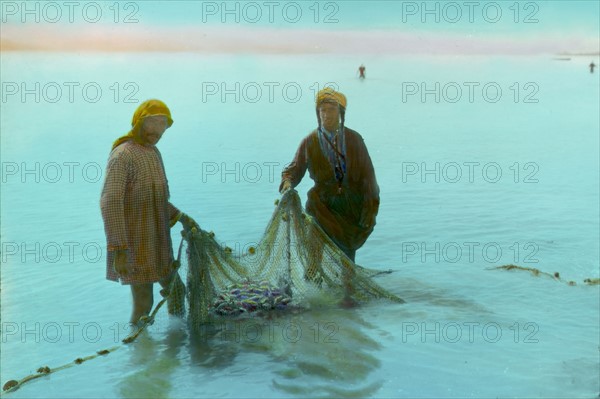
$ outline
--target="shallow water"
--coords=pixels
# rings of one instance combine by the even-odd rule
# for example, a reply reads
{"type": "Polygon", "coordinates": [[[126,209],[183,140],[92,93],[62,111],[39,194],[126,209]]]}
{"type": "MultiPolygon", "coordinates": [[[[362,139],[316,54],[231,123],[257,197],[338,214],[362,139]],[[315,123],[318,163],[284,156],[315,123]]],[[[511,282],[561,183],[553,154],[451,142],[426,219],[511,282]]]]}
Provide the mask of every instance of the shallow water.
{"type": "MultiPolygon", "coordinates": [[[[221,335],[194,337],[164,313],[154,327],[132,346],[27,384],[10,396],[19,397],[596,397],[599,392],[599,288],[583,285],[583,279],[599,277],[598,74],[588,74],[588,58],[574,58],[571,62],[552,62],[551,57],[379,57],[11,54],[2,57],[3,76],[15,76],[33,87],[34,83],[94,82],[102,88],[103,96],[94,104],[79,94],[69,103],[66,94],[55,104],[31,95],[2,102],[2,380],[19,379],[44,365],[54,367],[117,344],[126,334],[125,323],[129,318],[130,290],[105,280],[104,234],[98,205],[102,175],[112,140],[126,131],[137,102],[124,103],[124,95],[138,89],[131,99],[162,98],[172,109],[175,122],[159,145],[167,169],[173,203],[194,217],[205,230],[214,230],[218,239],[238,251],[259,240],[273,210],[281,170],[291,159],[301,138],[316,126],[312,96],[316,87],[334,81],[350,100],[345,124],[363,134],[375,166],[382,199],[376,228],[366,245],[357,252],[357,263],[369,267],[396,270],[391,274],[377,277],[381,284],[407,301],[404,305],[376,301],[352,310],[315,307],[271,320],[230,321],[221,335]],[[466,90],[465,82],[501,87],[503,95],[493,104],[477,90],[471,103],[465,90],[455,103],[451,86],[435,101],[435,95],[407,95],[408,88],[454,83],[466,90]],[[493,267],[513,263],[551,273],[577,282],[575,287],[527,272],[490,270],[493,267]],[[206,89],[241,84],[239,103],[234,95],[208,95],[206,89]],[[354,77],[354,65],[366,63],[368,78],[362,82],[354,77]],[[256,103],[250,90],[257,85],[264,90],[256,103]],[[271,103],[265,84],[277,83],[271,103]]],[[[310,185],[308,178],[298,187],[302,199],[310,185]]]]}

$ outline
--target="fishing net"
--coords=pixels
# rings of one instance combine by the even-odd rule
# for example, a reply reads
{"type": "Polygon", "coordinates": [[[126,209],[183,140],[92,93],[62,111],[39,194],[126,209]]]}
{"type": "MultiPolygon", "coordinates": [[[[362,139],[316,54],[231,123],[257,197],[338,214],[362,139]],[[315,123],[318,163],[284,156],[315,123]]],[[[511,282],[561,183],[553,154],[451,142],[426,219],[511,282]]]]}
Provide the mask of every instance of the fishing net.
{"type": "Polygon", "coordinates": [[[195,229],[182,233],[184,238],[179,248],[179,257],[184,249],[185,254],[179,267],[179,275],[171,285],[168,305],[170,314],[185,315],[191,326],[197,327],[216,318],[259,314],[264,312],[281,311],[290,308],[306,308],[317,297],[353,303],[379,298],[385,298],[395,302],[404,301],[377,284],[372,277],[382,272],[355,265],[333,242],[310,215],[304,213],[298,193],[294,190],[288,190],[280,199],[262,238],[255,247],[250,247],[247,253],[237,256],[228,248],[218,244],[213,233],[195,229]]]}

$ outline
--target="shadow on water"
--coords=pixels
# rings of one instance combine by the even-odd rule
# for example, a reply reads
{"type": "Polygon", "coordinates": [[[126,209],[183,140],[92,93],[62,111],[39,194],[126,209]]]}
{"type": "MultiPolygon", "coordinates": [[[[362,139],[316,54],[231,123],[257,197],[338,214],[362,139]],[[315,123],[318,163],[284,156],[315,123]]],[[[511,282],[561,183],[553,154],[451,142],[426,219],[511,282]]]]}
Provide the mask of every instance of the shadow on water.
{"type": "Polygon", "coordinates": [[[415,309],[420,309],[426,306],[429,311],[436,308],[445,312],[448,317],[470,316],[474,314],[485,315],[493,314],[493,311],[475,300],[464,295],[464,291],[459,292],[455,287],[450,287],[443,285],[437,285],[418,279],[402,276],[398,274],[393,274],[384,278],[377,278],[377,282],[394,294],[399,296],[407,302],[402,308],[403,311],[409,312],[415,309]]]}

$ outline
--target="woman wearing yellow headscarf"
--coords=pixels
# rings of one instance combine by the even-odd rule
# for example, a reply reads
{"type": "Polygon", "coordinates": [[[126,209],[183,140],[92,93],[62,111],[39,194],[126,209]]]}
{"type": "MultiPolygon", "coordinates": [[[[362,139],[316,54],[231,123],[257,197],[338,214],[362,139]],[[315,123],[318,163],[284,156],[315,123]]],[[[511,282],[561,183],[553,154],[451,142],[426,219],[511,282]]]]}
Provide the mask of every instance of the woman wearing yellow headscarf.
{"type": "MultiPolygon", "coordinates": [[[[173,258],[170,229],[178,220],[187,229],[198,226],[193,219],[181,212],[169,202],[169,190],[161,155],[156,145],[164,133],[173,123],[169,108],[160,100],[153,99],[141,103],[134,114],[129,133],[121,137],[114,142],[108,162],[101,198],[101,208],[107,242],[107,279],[131,286],[133,301],[132,323],[137,323],[140,317],[150,313],[153,303],[153,283],[158,282],[164,287],[168,287],[174,276],[172,266],[173,258]]],[[[180,303],[176,303],[173,294],[170,299],[169,308],[171,313],[183,313],[182,290],[179,297],[180,303]]],[[[178,278],[179,286],[183,285],[178,278]]]]}
{"type": "Polygon", "coordinates": [[[317,94],[316,105],[318,128],[303,139],[293,160],[283,172],[280,187],[280,193],[298,185],[307,171],[316,184],[309,190],[306,205],[307,214],[312,215],[325,232],[353,262],[356,250],[362,246],[374,228],[379,206],[379,190],[372,162],[363,139],[359,133],[344,126],[345,114],[347,103],[345,95],[327,87],[317,94]]]}

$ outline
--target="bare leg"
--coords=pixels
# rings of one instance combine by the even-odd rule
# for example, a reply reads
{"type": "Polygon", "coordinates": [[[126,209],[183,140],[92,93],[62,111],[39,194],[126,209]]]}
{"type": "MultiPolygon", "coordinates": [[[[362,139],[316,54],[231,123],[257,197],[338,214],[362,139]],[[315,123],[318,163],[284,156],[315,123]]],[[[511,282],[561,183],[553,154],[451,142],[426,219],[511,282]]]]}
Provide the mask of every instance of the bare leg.
{"type": "Polygon", "coordinates": [[[136,326],[141,316],[149,315],[149,314],[152,309],[153,303],[153,283],[147,283],[145,284],[132,284],[131,288],[133,299],[133,309],[132,314],[130,322],[136,326]]]}

